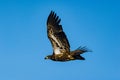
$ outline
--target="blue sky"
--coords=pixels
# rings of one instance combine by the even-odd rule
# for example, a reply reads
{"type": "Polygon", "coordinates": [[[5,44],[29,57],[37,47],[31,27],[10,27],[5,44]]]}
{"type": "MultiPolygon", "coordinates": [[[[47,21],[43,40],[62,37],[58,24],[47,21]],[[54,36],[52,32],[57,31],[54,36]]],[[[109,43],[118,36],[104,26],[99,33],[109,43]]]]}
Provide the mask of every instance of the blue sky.
{"type": "Polygon", "coordinates": [[[116,0],[58,0],[60,1],[54,0],[1,0],[0,3],[0,80],[62,80],[116,80],[120,80],[120,43],[120,1],[116,0]],[[51,10],[55,11],[59,15],[62,20],[61,23],[66,34],[69,40],[71,46],[71,50],[73,50],[80,46],[86,46],[93,51],[82,55],[87,59],[84,61],[78,61],[62,62],[64,63],[58,62],[54,62],[50,60],[44,60],[45,56],[52,53],[52,48],[50,43],[47,37],[46,28],[46,21],[49,14],[51,10]]]}

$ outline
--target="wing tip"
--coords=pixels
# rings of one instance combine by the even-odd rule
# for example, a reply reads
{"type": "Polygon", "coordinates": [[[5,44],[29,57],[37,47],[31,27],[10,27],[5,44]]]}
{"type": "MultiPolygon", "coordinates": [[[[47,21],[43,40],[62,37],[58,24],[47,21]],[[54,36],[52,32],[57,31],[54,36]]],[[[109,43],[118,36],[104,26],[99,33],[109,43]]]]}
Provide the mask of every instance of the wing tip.
{"type": "Polygon", "coordinates": [[[54,13],[54,11],[52,9],[50,13],[54,13]]]}
{"type": "Polygon", "coordinates": [[[61,20],[59,17],[60,16],[56,16],[58,15],[52,10],[51,10],[47,20],[47,26],[50,22],[51,25],[51,23],[54,24],[60,25],[59,24],[61,20]]]}

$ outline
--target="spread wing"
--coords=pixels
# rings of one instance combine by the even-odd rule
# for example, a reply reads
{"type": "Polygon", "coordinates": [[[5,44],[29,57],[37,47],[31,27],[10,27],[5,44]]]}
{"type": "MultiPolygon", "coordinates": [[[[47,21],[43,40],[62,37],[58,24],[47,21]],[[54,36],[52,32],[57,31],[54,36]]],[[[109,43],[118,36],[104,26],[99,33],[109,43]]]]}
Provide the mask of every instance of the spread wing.
{"type": "Polygon", "coordinates": [[[61,19],[58,18],[60,17],[56,15],[56,12],[55,14],[52,10],[48,17],[47,22],[47,34],[50,41],[52,45],[54,53],[52,54],[69,54],[70,52],[70,46],[67,38],[64,32],[63,33],[62,25],[60,25],[60,23],[61,19]]]}

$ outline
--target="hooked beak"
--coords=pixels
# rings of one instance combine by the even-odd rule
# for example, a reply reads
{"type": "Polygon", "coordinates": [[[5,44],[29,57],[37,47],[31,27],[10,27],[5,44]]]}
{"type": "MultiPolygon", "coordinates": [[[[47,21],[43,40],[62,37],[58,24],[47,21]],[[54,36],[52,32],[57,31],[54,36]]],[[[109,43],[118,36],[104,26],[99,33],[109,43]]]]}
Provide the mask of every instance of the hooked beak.
{"type": "Polygon", "coordinates": [[[48,59],[48,57],[43,58],[46,59],[48,59]]]}

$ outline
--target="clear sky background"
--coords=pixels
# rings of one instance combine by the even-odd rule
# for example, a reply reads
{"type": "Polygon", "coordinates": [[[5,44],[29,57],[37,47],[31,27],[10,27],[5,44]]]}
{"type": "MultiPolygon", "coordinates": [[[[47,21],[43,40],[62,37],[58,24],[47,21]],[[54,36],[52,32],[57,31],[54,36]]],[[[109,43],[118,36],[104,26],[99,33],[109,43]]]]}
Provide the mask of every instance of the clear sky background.
{"type": "Polygon", "coordinates": [[[120,0],[0,0],[0,80],[120,80],[120,0]],[[82,55],[87,59],[84,61],[80,61],[60,62],[56,62],[49,60],[44,60],[45,56],[52,53],[52,48],[50,43],[47,37],[46,28],[46,21],[49,14],[51,10],[55,11],[59,15],[62,20],[61,23],[71,45],[71,50],[73,50],[80,46],[86,46],[93,51],[82,55]]]}

